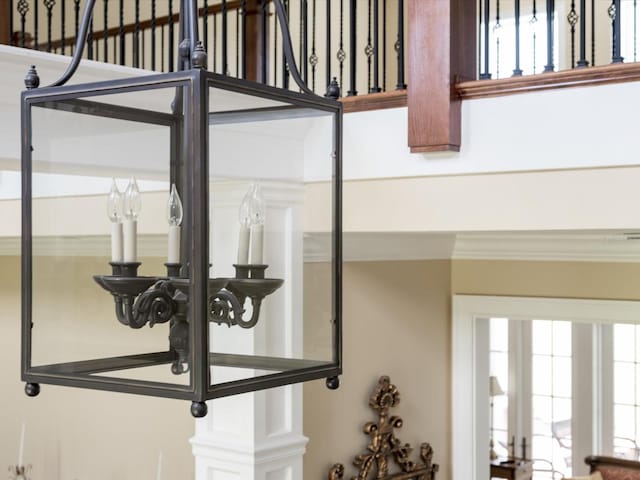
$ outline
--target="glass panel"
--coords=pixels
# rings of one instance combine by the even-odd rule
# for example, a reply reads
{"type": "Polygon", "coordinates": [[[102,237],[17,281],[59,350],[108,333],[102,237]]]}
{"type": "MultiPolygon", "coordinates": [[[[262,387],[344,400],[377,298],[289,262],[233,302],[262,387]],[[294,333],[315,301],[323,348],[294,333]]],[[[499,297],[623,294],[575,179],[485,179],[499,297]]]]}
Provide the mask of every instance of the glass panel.
{"type": "Polygon", "coordinates": [[[614,405],[614,437],[620,438],[635,439],[635,426],[636,422],[635,413],[635,406],[619,405],[614,405]]]}
{"type": "Polygon", "coordinates": [[[571,356],[572,348],[572,335],[571,322],[565,321],[553,321],[552,333],[553,343],[553,355],[558,356],[571,356]]]}
{"type": "Polygon", "coordinates": [[[614,324],[614,342],[615,346],[614,351],[614,360],[619,361],[628,361],[632,362],[635,361],[635,326],[630,324],[614,324]]]}
{"type": "Polygon", "coordinates": [[[333,114],[247,95],[210,88],[209,138],[210,242],[210,296],[213,300],[210,328],[210,359],[212,384],[331,364],[333,360],[332,295],[332,244],[333,114]],[[316,195],[308,195],[305,186],[309,180],[326,182],[316,195]]]}
{"type": "Polygon", "coordinates": [[[552,404],[552,402],[550,397],[534,395],[532,399],[533,427],[533,431],[534,435],[551,435],[552,404]]]}
{"type": "Polygon", "coordinates": [[[571,358],[553,357],[553,370],[552,374],[553,380],[553,392],[555,396],[570,398],[572,389],[572,377],[571,373],[572,365],[571,358]]]}
{"type": "Polygon", "coordinates": [[[155,282],[166,277],[167,231],[166,205],[169,196],[171,147],[171,103],[176,93],[176,88],[163,88],[145,92],[128,92],[89,98],[54,101],[32,106],[33,146],[33,303],[32,364],[36,372],[43,367],[61,374],[141,380],[190,386],[190,374],[174,375],[171,365],[176,356],[169,344],[170,328],[169,317],[154,314],[172,301],[172,289],[157,297],[151,297],[155,282]],[[113,272],[109,261],[140,263],[139,271],[113,272]],[[140,302],[141,296],[148,296],[147,308],[140,302]],[[151,319],[157,323],[150,329],[151,319]]]}
{"type": "Polygon", "coordinates": [[[498,351],[507,352],[509,349],[509,320],[506,318],[490,318],[490,351],[498,351]]]}
{"type": "Polygon", "coordinates": [[[552,366],[551,357],[536,355],[532,355],[532,391],[534,395],[551,395],[552,391],[552,383],[551,368],[552,366]]]}
{"type": "Polygon", "coordinates": [[[635,403],[635,386],[632,379],[635,379],[635,364],[623,362],[614,362],[614,402],[632,405],[635,403]]]}
{"type": "Polygon", "coordinates": [[[552,336],[552,322],[541,320],[534,320],[532,323],[532,348],[534,354],[545,355],[550,355],[552,352],[551,348],[552,344],[549,340],[552,336]]]}

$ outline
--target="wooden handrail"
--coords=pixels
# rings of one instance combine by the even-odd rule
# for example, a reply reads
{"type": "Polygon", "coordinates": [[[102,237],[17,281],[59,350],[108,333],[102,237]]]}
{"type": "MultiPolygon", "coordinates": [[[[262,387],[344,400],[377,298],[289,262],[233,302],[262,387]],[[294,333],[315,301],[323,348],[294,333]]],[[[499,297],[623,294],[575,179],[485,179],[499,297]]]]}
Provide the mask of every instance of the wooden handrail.
{"type": "MultiPolygon", "coordinates": [[[[75,45],[76,41],[76,36],[64,38],[64,44],[62,39],[51,42],[52,49],[61,48],[63,44],[66,46],[75,45]]],[[[170,24],[170,18],[168,15],[155,18],[155,24],[156,28],[170,24]]],[[[227,2],[226,7],[228,11],[237,10],[241,8],[241,0],[232,0],[227,2]]],[[[223,10],[221,4],[208,6],[206,14],[210,15],[219,13],[223,10]]],[[[106,35],[110,38],[120,36],[120,27],[117,26],[106,30],[106,35]]],[[[151,19],[139,22],[137,27],[140,31],[149,29],[153,26],[151,19]]],[[[131,23],[123,26],[123,33],[126,34],[134,33],[136,30],[136,23],[131,23]]],[[[105,30],[93,31],[93,40],[102,39],[105,35],[105,30]]],[[[38,50],[47,50],[48,46],[48,42],[38,43],[38,50]]],[[[179,13],[173,14],[173,23],[176,24],[179,22],[179,13]]],[[[202,6],[199,10],[199,17],[205,16],[205,10],[202,6]]],[[[0,0],[0,6],[2,1],[6,0],[0,0]]]]}

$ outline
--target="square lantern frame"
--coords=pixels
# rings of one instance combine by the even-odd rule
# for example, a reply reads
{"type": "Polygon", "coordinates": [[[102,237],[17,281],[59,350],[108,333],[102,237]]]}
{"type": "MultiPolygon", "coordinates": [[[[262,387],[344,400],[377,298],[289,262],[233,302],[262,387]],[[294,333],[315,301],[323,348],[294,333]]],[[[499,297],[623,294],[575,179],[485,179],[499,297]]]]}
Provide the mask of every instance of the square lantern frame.
{"type": "Polygon", "coordinates": [[[187,400],[202,405],[206,400],[317,379],[326,378],[329,388],[336,388],[342,370],[342,104],[335,100],[314,95],[294,92],[217,74],[199,68],[165,74],[158,74],[126,79],[27,90],[22,93],[22,332],[21,379],[27,383],[25,390],[30,397],[39,394],[39,384],[49,384],[187,400]],[[192,233],[182,249],[183,258],[190,262],[189,285],[189,343],[190,385],[182,385],[95,375],[127,369],[171,363],[170,352],[159,352],[36,366],[32,365],[33,238],[32,231],[32,110],[34,106],[101,117],[139,122],[169,127],[171,142],[171,176],[175,175],[177,159],[182,157],[189,187],[185,200],[192,233]],[[227,112],[215,119],[215,123],[224,123],[226,114],[230,121],[291,118],[307,110],[333,115],[332,265],[331,286],[332,360],[324,362],[274,357],[245,356],[239,361],[235,355],[215,354],[223,365],[279,372],[214,385],[211,379],[209,344],[208,292],[209,275],[209,126],[215,113],[209,113],[209,93],[211,88],[287,103],[287,107],[275,107],[227,112]],[[183,114],[165,113],[98,102],[100,96],[132,93],[161,88],[184,89],[183,114]]]}

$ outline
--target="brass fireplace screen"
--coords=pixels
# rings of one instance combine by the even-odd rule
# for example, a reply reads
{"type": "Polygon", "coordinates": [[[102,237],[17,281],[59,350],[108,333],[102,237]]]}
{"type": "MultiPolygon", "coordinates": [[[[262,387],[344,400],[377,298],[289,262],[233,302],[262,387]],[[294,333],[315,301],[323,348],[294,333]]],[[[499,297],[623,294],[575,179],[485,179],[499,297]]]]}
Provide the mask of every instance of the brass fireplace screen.
{"type": "MultiPolygon", "coordinates": [[[[369,479],[384,480],[434,480],[439,466],[432,463],[433,449],[429,443],[421,443],[419,455],[421,462],[416,463],[410,459],[413,448],[408,444],[403,444],[395,435],[394,430],[402,426],[404,421],[399,417],[390,415],[390,409],[398,405],[400,397],[397,387],[391,383],[388,376],[382,376],[372,394],[369,401],[369,405],[378,416],[378,422],[367,422],[362,431],[371,438],[366,453],[362,453],[355,456],[353,462],[358,471],[356,476],[351,477],[352,480],[365,480],[369,479]],[[398,472],[392,473],[393,469],[390,460],[392,460],[398,472]]],[[[345,469],[342,464],[334,464],[329,471],[328,480],[340,480],[344,478],[345,469]]]]}

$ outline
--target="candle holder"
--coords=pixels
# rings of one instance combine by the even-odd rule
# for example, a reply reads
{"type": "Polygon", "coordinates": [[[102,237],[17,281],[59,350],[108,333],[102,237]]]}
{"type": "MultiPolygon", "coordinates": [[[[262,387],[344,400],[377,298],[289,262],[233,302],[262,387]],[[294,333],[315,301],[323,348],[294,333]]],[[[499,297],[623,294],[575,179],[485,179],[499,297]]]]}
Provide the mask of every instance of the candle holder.
{"type": "Polygon", "coordinates": [[[9,466],[9,476],[10,480],[30,480],[30,477],[27,476],[27,472],[31,471],[32,465],[23,466],[25,465],[16,465],[14,466],[9,466]]]}

